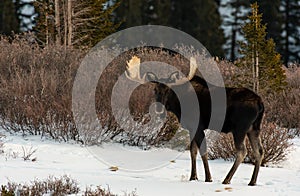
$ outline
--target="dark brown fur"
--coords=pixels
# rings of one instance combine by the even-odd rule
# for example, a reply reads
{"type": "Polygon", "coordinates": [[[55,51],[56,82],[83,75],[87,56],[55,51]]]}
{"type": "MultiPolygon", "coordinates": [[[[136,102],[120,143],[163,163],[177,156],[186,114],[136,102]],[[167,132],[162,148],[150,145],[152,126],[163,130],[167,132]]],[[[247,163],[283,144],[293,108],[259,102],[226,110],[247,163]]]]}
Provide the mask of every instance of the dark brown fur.
{"type": "MultiPolygon", "coordinates": [[[[244,144],[246,136],[249,138],[256,159],[254,171],[249,185],[255,185],[260,165],[264,154],[260,138],[260,127],[264,112],[264,106],[261,98],[257,94],[250,90],[245,88],[226,88],[227,103],[225,120],[221,132],[227,133],[231,132],[233,135],[236,152],[236,159],[231,169],[224,180],[222,184],[229,184],[236,170],[245,157],[247,152],[244,144]]],[[[195,75],[191,81],[190,81],[197,95],[200,108],[200,113],[199,126],[195,135],[191,140],[190,146],[191,162],[192,164],[190,180],[197,180],[196,157],[201,145],[202,141],[204,141],[205,135],[204,130],[208,128],[211,115],[211,101],[210,92],[206,83],[205,80],[195,75]]],[[[156,101],[160,102],[165,105],[166,110],[174,113],[179,120],[181,117],[181,110],[178,97],[176,95],[168,86],[158,82],[154,82],[156,85],[155,89],[156,101]]],[[[205,153],[201,153],[205,171],[205,181],[208,182],[212,181],[211,175],[209,170],[207,154],[205,153]]],[[[172,88],[181,88],[181,92],[186,95],[191,92],[185,84],[175,86],[172,88]]],[[[159,79],[159,81],[165,82],[170,81],[170,77],[159,79]]],[[[218,90],[222,87],[212,87],[211,90],[218,90]]],[[[183,124],[182,127],[189,127],[183,124]]],[[[148,78],[149,81],[153,80],[148,78]]]]}

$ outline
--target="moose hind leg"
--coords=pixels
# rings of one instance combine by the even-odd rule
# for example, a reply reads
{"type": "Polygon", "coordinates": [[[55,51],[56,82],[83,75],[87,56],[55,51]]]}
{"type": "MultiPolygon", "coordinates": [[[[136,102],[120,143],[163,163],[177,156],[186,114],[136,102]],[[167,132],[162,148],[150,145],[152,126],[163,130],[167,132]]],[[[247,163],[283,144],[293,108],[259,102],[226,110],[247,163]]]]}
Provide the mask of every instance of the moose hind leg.
{"type": "Polygon", "coordinates": [[[249,184],[249,186],[252,186],[256,185],[257,178],[260,166],[261,165],[264,154],[263,148],[261,142],[260,136],[259,135],[259,131],[253,130],[251,130],[247,135],[249,139],[251,146],[252,147],[255,159],[255,165],[251,180],[249,184]]]}
{"type": "Polygon", "coordinates": [[[198,150],[197,144],[196,144],[195,140],[192,140],[191,145],[190,143],[190,148],[191,164],[191,172],[190,181],[193,180],[198,180],[197,176],[196,161],[198,150]]]}
{"type": "Polygon", "coordinates": [[[244,159],[247,153],[247,151],[244,142],[245,136],[240,137],[236,137],[234,134],[234,140],[236,151],[236,159],[233,165],[223,182],[223,184],[230,184],[230,182],[233,176],[240,164],[244,159]]]}

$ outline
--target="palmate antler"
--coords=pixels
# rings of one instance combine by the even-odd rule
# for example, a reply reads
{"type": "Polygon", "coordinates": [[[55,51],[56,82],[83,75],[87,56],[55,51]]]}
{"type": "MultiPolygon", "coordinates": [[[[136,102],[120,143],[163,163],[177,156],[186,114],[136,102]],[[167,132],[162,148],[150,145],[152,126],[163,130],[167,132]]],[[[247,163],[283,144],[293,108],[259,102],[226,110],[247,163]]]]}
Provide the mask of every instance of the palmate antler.
{"type": "Polygon", "coordinates": [[[127,78],[133,81],[135,81],[139,83],[143,83],[147,81],[145,79],[146,75],[145,73],[142,79],[140,76],[140,58],[136,57],[138,56],[134,56],[130,59],[132,60],[127,61],[127,65],[126,69],[125,74],[127,78]]]}
{"type": "MultiPolygon", "coordinates": [[[[142,84],[146,82],[146,76],[151,73],[149,72],[144,74],[142,78],[141,79],[140,72],[140,58],[136,57],[138,56],[134,56],[130,59],[132,60],[127,61],[127,67],[125,73],[126,77],[131,80],[142,84]]],[[[170,85],[178,85],[183,84],[187,82],[193,78],[195,74],[197,69],[197,65],[196,60],[194,57],[191,57],[190,60],[190,68],[189,73],[187,77],[181,77],[183,78],[174,77],[176,78],[175,82],[169,83],[167,84],[170,85]]],[[[170,74],[169,78],[173,77],[174,73],[178,76],[178,72],[177,71],[171,74],[170,74]]],[[[152,72],[151,75],[152,74],[157,78],[152,72]]]]}

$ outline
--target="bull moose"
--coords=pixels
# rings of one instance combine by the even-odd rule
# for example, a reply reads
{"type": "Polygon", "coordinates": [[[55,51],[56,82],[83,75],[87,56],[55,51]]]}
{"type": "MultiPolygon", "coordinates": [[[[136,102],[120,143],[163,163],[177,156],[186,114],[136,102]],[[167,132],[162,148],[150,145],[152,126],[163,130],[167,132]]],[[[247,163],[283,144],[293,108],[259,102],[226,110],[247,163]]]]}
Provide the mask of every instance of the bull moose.
{"type": "MultiPolygon", "coordinates": [[[[141,83],[147,82],[151,82],[155,84],[154,92],[156,101],[164,105],[167,111],[175,114],[179,120],[181,116],[181,112],[180,103],[176,94],[172,89],[181,87],[187,95],[190,91],[186,85],[188,81],[195,90],[198,100],[200,112],[200,117],[198,127],[195,135],[191,140],[190,145],[191,167],[191,173],[190,180],[197,180],[196,160],[197,154],[202,142],[205,138],[204,130],[208,128],[211,114],[211,101],[207,82],[202,78],[195,75],[197,68],[196,59],[193,57],[190,58],[190,68],[188,76],[185,78],[180,77],[177,71],[172,73],[166,78],[158,78],[153,72],[146,72],[141,78],[140,73],[140,58],[133,56],[127,63],[127,67],[125,74],[128,79],[141,83]]],[[[249,185],[254,186],[256,183],[258,174],[264,153],[261,142],[260,133],[260,127],[264,112],[264,105],[260,96],[246,88],[226,88],[225,89],[227,101],[225,120],[221,132],[226,133],[232,132],[236,153],[236,159],[232,167],[223,182],[223,184],[229,184],[240,163],[243,161],[247,153],[247,150],[245,146],[245,138],[248,137],[255,156],[255,164],[253,173],[249,185]]],[[[206,152],[201,155],[205,171],[205,182],[211,182],[212,180],[208,163],[208,156],[206,152]]],[[[215,87],[213,89],[217,90],[222,87],[213,86],[215,87]]],[[[161,112],[161,108],[157,107],[157,112],[161,112]]],[[[185,125],[180,126],[185,127],[185,125]]]]}

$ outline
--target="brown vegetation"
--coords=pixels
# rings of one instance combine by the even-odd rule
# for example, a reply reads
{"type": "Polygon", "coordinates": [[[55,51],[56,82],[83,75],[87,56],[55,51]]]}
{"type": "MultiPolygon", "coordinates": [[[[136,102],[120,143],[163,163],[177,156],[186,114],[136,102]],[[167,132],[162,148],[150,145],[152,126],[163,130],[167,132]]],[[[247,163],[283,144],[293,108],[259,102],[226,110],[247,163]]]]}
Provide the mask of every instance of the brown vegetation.
{"type": "MultiPolygon", "coordinates": [[[[79,131],[85,127],[77,127],[74,122],[72,110],[72,88],[77,69],[86,51],[70,49],[55,45],[50,45],[41,49],[30,34],[25,36],[15,36],[14,38],[0,37],[0,126],[9,131],[21,131],[25,134],[47,135],[53,138],[66,141],[72,139],[88,144],[93,144],[112,139],[132,145],[156,145],[173,137],[178,127],[176,120],[171,116],[162,130],[153,131],[154,127],[150,127],[146,130],[142,130],[142,126],[135,124],[128,124],[132,130],[143,131],[143,135],[127,132],[118,125],[111,113],[111,90],[120,75],[125,72],[126,63],[133,53],[127,52],[114,59],[101,76],[98,83],[95,100],[98,118],[102,123],[102,128],[97,124],[87,124],[96,131],[96,133],[84,135],[79,131]]],[[[300,83],[299,66],[294,66],[286,72],[288,85],[284,92],[275,94],[260,94],[264,99],[266,110],[264,127],[261,132],[267,135],[263,140],[272,144],[282,145],[283,149],[287,147],[289,135],[299,134],[300,120],[300,109],[299,105],[300,99],[300,83]],[[288,130],[279,128],[285,126],[288,130]]],[[[153,86],[149,84],[143,84],[134,90],[130,96],[129,105],[130,111],[136,120],[145,124],[149,121],[149,107],[153,102],[153,86]]],[[[176,67],[186,74],[188,70],[187,61],[177,56],[171,57],[163,50],[138,50],[138,56],[144,61],[158,61],[165,62],[176,67]]],[[[222,61],[218,63],[226,85],[227,86],[238,87],[247,85],[247,70],[234,66],[231,62],[222,61]]],[[[268,149],[276,147],[264,144],[266,153],[268,153],[268,149]]],[[[228,142],[222,142],[225,145],[219,148],[230,148],[228,142]]],[[[119,92],[123,95],[127,94],[126,86],[123,86],[124,92],[119,92]]],[[[218,158],[215,151],[211,158],[218,158]]],[[[223,155],[218,156],[227,159],[228,155],[223,155]]],[[[125,105],[119,108],[121,114],[123,107],[128,107],[125,105]]],[[[268,155],[266,155],[265,162],[273,159],[267,159],[268,155]]],[[[127,122],[126,116],[122,121],[127,122]]]]}
{"type": "MultiPolygon", "coordinates": [[[[63,176],[59,178],[53,177],[49,177],[45,180],[34,180],[28,184],[19,184],[10,182],[6,185],[2,185],[0,191],[0,195],[5,196],[12,196],[16,195],[25,196],[34,196],[51,195],[55,196],[68,195],[72,195],[77,194],[75,195],[92,196],[115,196],[116,194],[111,193],[110,189],[105,189],[98,185],[95,189],[87,186],[86,190],[80,190],[78,183],[73,179],[67,176],[63,176]]],[[[124,193],[123,196],[135,196],[138,194],[134,191],[130,193],[124,193]]]]}

